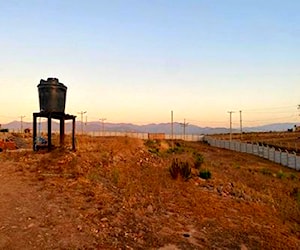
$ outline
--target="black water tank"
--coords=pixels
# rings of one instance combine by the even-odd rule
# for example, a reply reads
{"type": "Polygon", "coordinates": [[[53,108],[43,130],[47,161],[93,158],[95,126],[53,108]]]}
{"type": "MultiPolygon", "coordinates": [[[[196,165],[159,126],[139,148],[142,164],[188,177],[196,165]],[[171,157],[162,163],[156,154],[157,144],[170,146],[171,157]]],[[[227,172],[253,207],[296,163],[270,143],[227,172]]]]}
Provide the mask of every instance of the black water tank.
{"type": "Polygon", "coordinates": [[[55,112],[64,113],[65,109],[66,95],[67,88],[64,84],[60,83],[58,79],[56,78],[48,78],[47,81],[46,81],[42,79],[41,78],[40,83],[37,87],[38,87],[39,96],[40,112],[55,112]]]}

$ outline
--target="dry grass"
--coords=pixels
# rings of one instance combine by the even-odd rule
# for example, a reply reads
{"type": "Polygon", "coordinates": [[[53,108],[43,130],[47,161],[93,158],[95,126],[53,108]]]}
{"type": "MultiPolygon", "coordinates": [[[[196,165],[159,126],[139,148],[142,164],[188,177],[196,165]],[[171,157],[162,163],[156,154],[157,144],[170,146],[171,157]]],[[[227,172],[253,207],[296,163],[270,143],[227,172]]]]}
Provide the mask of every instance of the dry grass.
{"type": "MultiPolygon", "coordinates": [[[[171,244],[181,249],[240,249],[242,245],[252,249],[296,249],[300,242],[300,202],[299,173],[257,157],[215,148],[199,143],[177,142],[175,150],[167,141],[149,142],[125,137],[117,138],[103,138],[79,137],[77,140],[78,148],[77,152],[55,150],[49,153],[18,153],[1,155],[1,160],[16,162],[19,170],[43,184],[43,190],[53,193],[57,192],[69,202],[65,206],[77,211],[82,221],[81,230],[89,233],[95,238],[94,247],[110,249],[121,248],[145,249],[162,247],[171,244]],[[186,181],[180,179],[174,180],[170,177],[169,168],[174,157],[188,162],[192,168],[192,177],[186,181]],[[198,177],[198,169],[193,168],[194,152],[201,153],[204,157],[204,162],[200,169],[210,170],[212,178],[206,181],[198,177]]],[[[49,196],[49,202],[55,202],[55,197],[49,196]]]]}

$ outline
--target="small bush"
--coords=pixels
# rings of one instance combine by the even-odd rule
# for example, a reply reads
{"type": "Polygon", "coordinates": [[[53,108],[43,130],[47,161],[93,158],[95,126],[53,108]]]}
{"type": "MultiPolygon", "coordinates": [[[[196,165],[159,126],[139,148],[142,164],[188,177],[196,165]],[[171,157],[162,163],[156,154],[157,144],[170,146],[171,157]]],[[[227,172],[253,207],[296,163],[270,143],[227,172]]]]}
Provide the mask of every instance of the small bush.
{"type": "Polygon", "coordinates": [[[281,170],[277,173],[277,177],[280,179],[282,179],[286,177],[286,174],[281,170]]]}
{"type": "Polygon", "coordinates": [[[194,167],[197,169],[199,169],[204,161],[204,159],[203,155],[199,154],[201,153],[195,152],[193,153],[195,161],[194,163],[194,167]]]}
{"type": "Polygon", "coordinates": [[[241,167],[239,163],[234,163],[233,166],[235,169],[240,169],[241,167]]]}
{"type": "Polygon", "coordinates": [[[185,151],[185,149],[184,148],[179,146],[179,147],[175,145],[175,146],[168,149],[167,152],[168,153],[177,153],[178,154],[186,152],[185,151]]]}
{"type": "Polygon", "coordinates": [[[294,187],[291,193],[291,196],[294,197],[294,198],[300,206],[300,188],[296,187],[295,189],[294,187]]]}
{"type": "Polygon", "coordinates": [[[177,179],[180,172],[180,167],[177,159],[173,159],[171,166],[169,167],[169,171],[173,179],[177,179]]]}
{"type": "Polygon", "coordinates": [[[148,151],[153,154],[159,154],[159,149],[160,143],[155,140],[148,140],[143,144],[148,147],[148,151]]]}
{"type": "Polygon", "coordinates": [[[185,180],[189,179],[191,176],[191,168],[188,162],[184,162],[180,161],[177,159],[173,159],[172,162],[171,166],[169,167],[169,171],[173,179],[177,179],[179,175],[185,180]]]}
{"type": "Polygon", "coordinates": [[[90,172],[87,176],[88,179],[93,182],[98,182],[100,180],[100,176],[97,172],[93,171],[95,172],[90,172]]]}
{"type": "Polygon", "coordinates": [[[180,173],[182,177],[186,180],[190,178],[191,176],[191,167],[190,167],[188,162],[182,162],[180,168],[180,173]]]}
{"type": "Polygon", "coordinates": [[[150,153],[157,154],[159,153],[159,149],[157,148],[151,148],[148,150],[150,153]]]}
{"type": "Polygon", "coordinates": [[[263,174],[266,175],[272,175],[272,172],[267,168],[263,168],[259,171],[263,174]]]}
{"type": "Polygon", "coordinates": [[[211,177],[211,172],[208,170],[201,170],[199,173],[199,177],[203,179],[210,179],[211,177]]]}
{"type": "Polygon", "coordinates": [[[297,179],[297,175],[294,173],[290,173],[289,175],[289,179],[293,180],[297,179]]]}
{"type": "Polygon", "coordinates": [[[119,182],[120,176],[120,172],[118,168],[114,167],[112,170],[112,174],[111,172],[112,178],[112,182],[115,184],[113,185],[117,185],[119,182]]]}

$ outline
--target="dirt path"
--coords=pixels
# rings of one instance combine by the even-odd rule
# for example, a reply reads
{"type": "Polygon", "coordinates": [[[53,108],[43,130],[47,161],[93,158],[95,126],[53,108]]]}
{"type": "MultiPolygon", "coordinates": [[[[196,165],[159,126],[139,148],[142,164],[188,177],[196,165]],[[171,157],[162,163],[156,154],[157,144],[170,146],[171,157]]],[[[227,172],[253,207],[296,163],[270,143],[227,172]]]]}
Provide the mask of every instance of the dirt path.
{"type": "Polygon", "coordinates": [[[82,232],[82,222],[75,212],[67,206],[67,201],[58,194],[55,195],[48,191],[43,189],[42,183],[31,180],[30,177],[22,172],[17,172],[17,167],[11,164],[5,163],[0,163],[0,177],[1,181],[0,188],[0,249],[61,249],[84,248],[86,243],[90,245],[93,240],[84,232],[82,232]]]}

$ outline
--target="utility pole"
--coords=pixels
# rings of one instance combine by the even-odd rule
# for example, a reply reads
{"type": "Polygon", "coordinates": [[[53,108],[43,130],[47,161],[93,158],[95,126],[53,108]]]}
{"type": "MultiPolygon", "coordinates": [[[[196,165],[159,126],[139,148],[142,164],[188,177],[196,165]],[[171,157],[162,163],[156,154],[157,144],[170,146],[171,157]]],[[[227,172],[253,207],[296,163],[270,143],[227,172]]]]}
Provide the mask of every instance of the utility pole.
{"type": "Polygon", "coordinates": [[[88,123],[88,118],[86,114],[85,119],[85,130],[88,135],[87,125],[88,123]]]}
{"type": "Polygon", "coordinates": [[[173,111],[171,111],[171,139],[173,142],[173,132],[174,134],[173,127],[173,111]]]}
{"type": "Polygon", "coordinates": [[[107,119],[105,118],[101,118],[99,119],[101,122],[101,132],[102,130],[101,134],[103,137],[104,133],[104,121],[107,119]]]}
{"type": "Polygon", "coordinates": [[[21,133],[23,133],[23,118],[25,118],[25,116],[20,116],[21,122],[21,126],[20,130],[21,128],[21,133]]]}
{"type": "Polygon", "coordinates": [[[228,111],[228,112],[230,115],[230,143],[232,140],[232,113],[236,113],[233,111],[228,111]]]}
{"type": "Polygon", "coordinates": [[[81,133],[83,136],[83,115],[87,113],[87,111],[82,111],[77,113],[81,115],[81,133]]]}
{"type": "Polygon", "coordinates": [[[240,140],[242,140],[242,132],[243,134],[242,127],[242,110],[239,111],[240,115],[240,140]]]}
{"type": "Polygon", "coordinates": [[[184,123],[181,123],[181,125],[183,128],[183,140],[185,140],[185,130],[188,125],[188,123],[186,123],[186,119],[184,119],[184,123]]]}

